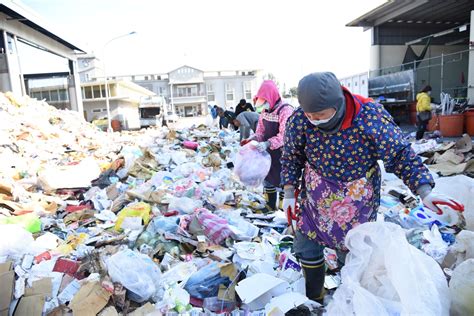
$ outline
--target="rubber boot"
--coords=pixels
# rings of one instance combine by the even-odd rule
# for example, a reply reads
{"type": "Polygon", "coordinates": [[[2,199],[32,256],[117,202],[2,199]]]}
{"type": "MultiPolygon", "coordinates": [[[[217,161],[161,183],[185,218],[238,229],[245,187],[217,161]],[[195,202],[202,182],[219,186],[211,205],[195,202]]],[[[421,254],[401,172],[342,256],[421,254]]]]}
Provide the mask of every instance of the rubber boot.
{"type": "Polygon", "coordinates": [[[265,213],[272,212],[276,211],[276,205],[277,195],[276,188],[272,187],[274,188],[264,188],[265,193],[267,202],[266,207],[264,211],[265,213]]]}
{"type": "Polygon", "coordinates": [[[282,210],[283,208],[284,192],[285,191],[281,191],[279,192],[278,205],[278,209],[282,210]]]}
{"type": "Polygon", "coordinates": [[[301,263],[305,277],[306,295],[309,299],[313,300],[321,304],[323,304],[324,297],[325,293],[324,289],[325,273],[326,269],[324,259],[320,260],[314,261],[305,260],[301,260],[301,263]]]}

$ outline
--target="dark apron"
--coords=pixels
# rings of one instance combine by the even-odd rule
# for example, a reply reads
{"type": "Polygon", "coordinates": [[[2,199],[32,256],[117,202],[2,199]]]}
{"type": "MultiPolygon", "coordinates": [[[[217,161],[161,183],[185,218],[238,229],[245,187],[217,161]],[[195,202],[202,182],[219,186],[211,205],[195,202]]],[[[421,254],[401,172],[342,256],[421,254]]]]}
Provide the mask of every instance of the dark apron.
{"type": "MultiPolygon", "coordinates": [[[[270,170],[265,180],[275,187],[279,187],[281,182],[280,174],[282,166],[280,161],[282,154],[282,147],[274,150],[268,149],[269,154],[270,152],[272,162],[270,170]]],[[[275,136],[279,133],[280,124],[279,123],[279,118],[273,121],[267,120],[264,115],[262,121],[264,129],[263,141],[267,141],[271,138],[275,136]]],[[[284,107],[289,106],[288,104],[280,104],[277,108],[267,114],[273,115],[278,118],[281,111],[284,107]]]]}

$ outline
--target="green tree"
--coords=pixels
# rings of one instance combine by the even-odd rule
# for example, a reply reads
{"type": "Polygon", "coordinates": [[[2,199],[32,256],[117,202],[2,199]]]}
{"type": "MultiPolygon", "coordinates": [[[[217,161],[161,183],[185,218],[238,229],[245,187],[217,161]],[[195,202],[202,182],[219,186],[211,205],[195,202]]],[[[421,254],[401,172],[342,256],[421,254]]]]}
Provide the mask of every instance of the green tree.
{"type": "Polygon", "coordinates": [[[297,87],[293,87],[289,89],[289,95],[292,97],[296,97],[297,95],[297,87]]]}

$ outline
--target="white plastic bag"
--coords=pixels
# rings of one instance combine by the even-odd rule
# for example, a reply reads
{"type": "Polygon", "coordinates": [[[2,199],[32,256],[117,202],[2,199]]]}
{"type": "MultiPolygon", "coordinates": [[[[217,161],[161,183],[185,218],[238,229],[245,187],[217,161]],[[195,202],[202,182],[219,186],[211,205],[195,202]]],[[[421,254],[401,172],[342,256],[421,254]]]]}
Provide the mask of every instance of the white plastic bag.
{"type": "Polygon", "coordinates": [[[392,223],[382,222],[370,222],[361,225],[351,230],[346,237],[346,246],[350,251],[346,259],[346,263],[341,272],[342,284],[336,291],[331,302],[328,307],[328,315],[448,315],[450,303],[449,292],[446,279],[440,267],[433,259],[409,244],[401,227],[392,223]]]}
{"type": "Polygon", "coordinates": [[[456,268],[453,273],[449,284],[452,302],[451,309],[451,315],[455,316],[474,315],[474,259],[468,259],[456,268]]]}
{"type": "MultiPolygon", "coordinates": [[[[5,257],[9,256],[15,259],[20,258],[25,254],[30,253],[34,253],[36,249],[32,249],[34,240],[33,239],[32,234],[19,225],[8,224],[6,225],[0,225],[0,257],[5,257]]],[[[39,252],[44,249],[39,248],[39,252]]]]}
{"type": "Polygon", "coordinates": [[[185,214],[189,214],[193,213],[196,209],[200,208],[203,206],[202,201],[196,199],[192,199],[187,197],[173,197],[170,202],[168,208],[171,211],[176,210],[180,212],[185,214]]]}
{"type": "Polygon", "coordinates": [[[108,272],[113,281],[121,283],[129,292],[130,299],[139,303],[146,301],[156,294],[159,289],[161,278],[161,272],[156,264],[147,256],[129,249],[120,251],[110,257],[107,261],[108,272]]]}
{"type": "Polygon", "coordinates": [[[449,244],[443,240],[438,228],[437,225],[433,225],[430,230],[423,231],[423,237],[429,243],[424,243],[422,246],[423,251],[428,255],[434,259],[441,264],[443,261],[448,251],[449,244]]]}
{"type": "Polygon", "coordinates": [[[457,176],[446,177],[442,177],[435,180],[436,186],[435,184],[434,192],[442,193],[455,199],[463,204],[465,208],[464,215],[466,222],[466,230],[474,230],[474,199],[471,197],[474,196],[474,179],[471,178],[464,175],[455,175],[457,176]]]}
{"type": "Polygon", "coordinates": [[[234,172],[242,183],[247,186],[253,187],[257,187],[261,185],[268,174],[271,166],[271,155],[267,152],[259,152],[255,147],[254,141],[241,147],[235,158],[234,167],[234,172]]]}

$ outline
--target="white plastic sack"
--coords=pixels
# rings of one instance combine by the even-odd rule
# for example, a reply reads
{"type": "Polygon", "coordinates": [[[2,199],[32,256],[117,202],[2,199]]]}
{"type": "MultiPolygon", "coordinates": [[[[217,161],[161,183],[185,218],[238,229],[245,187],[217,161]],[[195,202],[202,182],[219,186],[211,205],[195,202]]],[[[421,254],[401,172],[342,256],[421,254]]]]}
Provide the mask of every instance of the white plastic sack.
{"type": "Polygon", "coordinates": [[[462,230],[456,237],[456,240],[454,244],[451,249],[455,253],[456,257],[456,266],[468,259],[474,258],[474,232],[466,230],[462,230]]]}
{"type": "Polygon", "coordinates": [[[110,257],[107,262],[108,273],[113,282],[119,282],[128,290],[130,299],[139,303],[143,302],[153,297],[157,292],[159,288],[161,277],[161,272],[158,267],[148,256],[126,249],[127,250],[120,251],[110,257]]]}
{"type": "Polygon", "coordinates": [[[0,258],[9,256],[15,258],[21,258],[25,254],[33,252],[32,245],[34,241],[31,233],[27,231],[21,226],[17,225],[7,224],[9,225],[0,225],[0,258]]]}
{"type": "Polygon", "coordinates": [[[331,302],[328,307],[328,315],[448,315],[450,303],[449,292],[446,279],[440,267],[433,259],[409,244],[401,227],[392,223],[382,222],[370,222],[361,225],[351,230],[346,237],[346,246],[350,251],[346,259],[346,263],[341,272],[342,284],[336,291],[331,302]]]}
{"type": "Polygon", "coordinates": [[[451,309],[451,315],[455,316],[474,315],[474,259],[468,259],[456,268],[453,273],[449,284],[452,302],[451,309]]]}
{"type": "Polygon", "coordinates": [[[268,174],[271,166],[271,158],[269,152],[259,152],[255,147],[254,142],[251,142],[240,148],[240,149],[236,156],[234,164],[234,172],[242,183],[247,186],[253,187],[257,187],[261,185],[268,174]]]}
{"type": "Polygon", "coordinates": [[[435,180],[436,186],[435,184],[434,192],[442,193],[455,199],[459,201],[464,204],[465,209],[464,214],[466,221],[466,229],[469,230],[474,231],[474,199],[472,198],[474,195],[474,179],[463,175],[455,175],[457,176],[446,177],[442,177],[435,180]]]}

